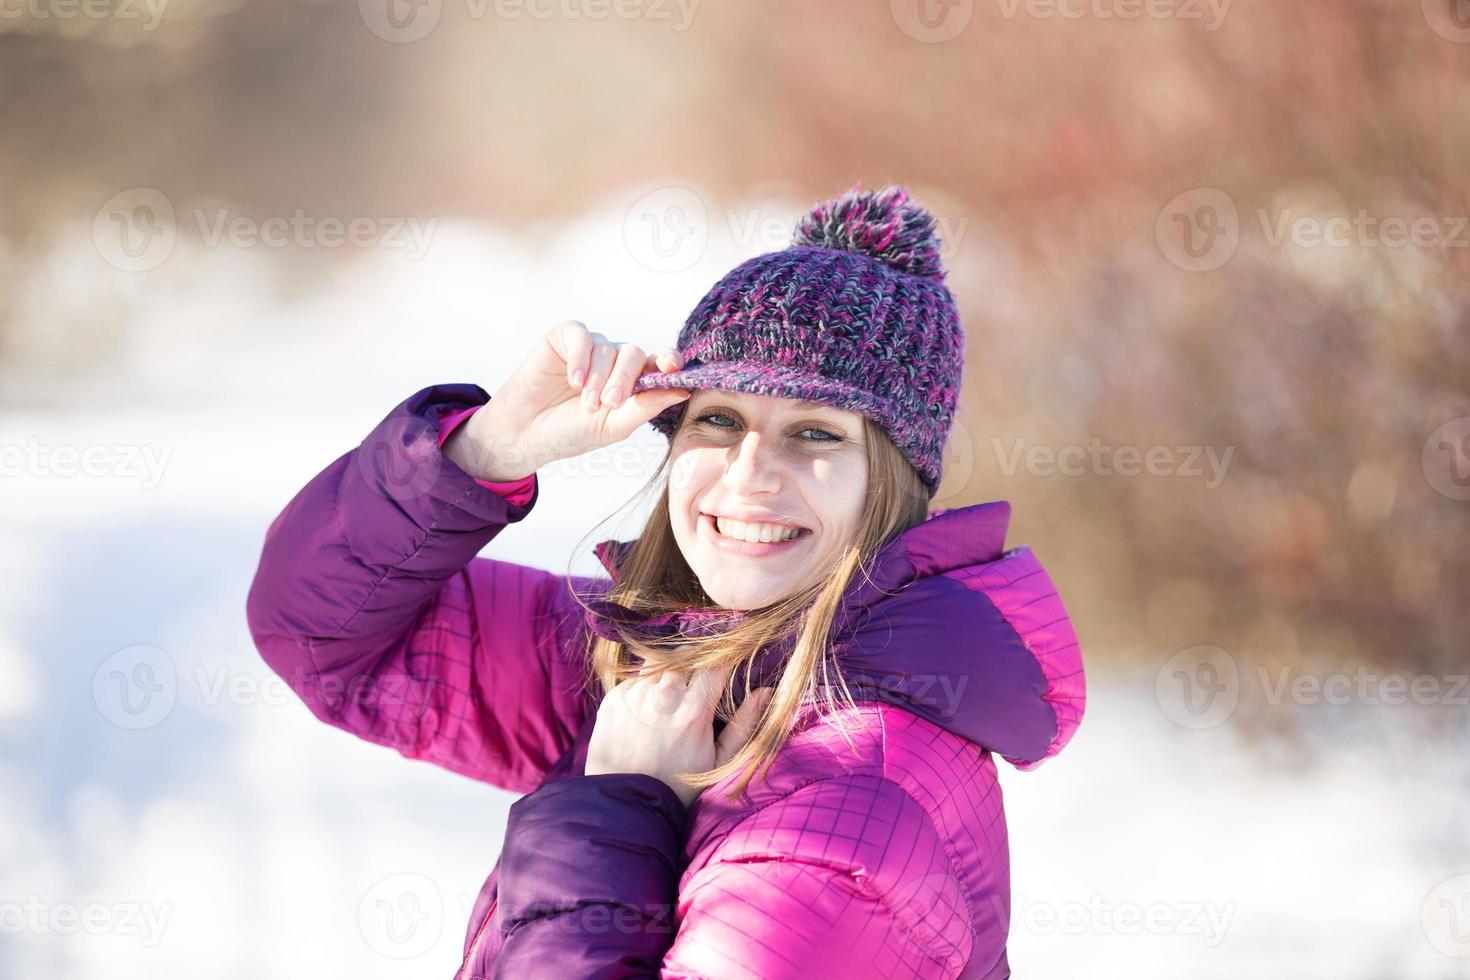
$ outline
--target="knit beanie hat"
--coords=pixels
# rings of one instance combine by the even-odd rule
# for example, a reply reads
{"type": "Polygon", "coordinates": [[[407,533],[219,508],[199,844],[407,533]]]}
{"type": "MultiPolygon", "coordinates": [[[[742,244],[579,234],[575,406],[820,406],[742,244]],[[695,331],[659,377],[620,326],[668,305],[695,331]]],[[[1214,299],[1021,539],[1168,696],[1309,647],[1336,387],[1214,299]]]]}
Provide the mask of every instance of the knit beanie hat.
{"type": "MultiPolygon", "coordinates": [[[[934,218],[899,185],[872,191],[852,190],[813,207],[799,222],[791,247],[747,260],[726,274],[695,307],[678,335],[677,346],[686,363],[676,372],[644,374],[634,385],[634,392],[655,388],[717,389],[813,401],[862,414],[879,424],[917,471],[932,499],[941,480],[943,459],[960,389],[965,342],[954,298],[944,283],[934,218]]],[[[687,400],[662,411],[649,424],[671,439],[687,406],[687,400]]]]}

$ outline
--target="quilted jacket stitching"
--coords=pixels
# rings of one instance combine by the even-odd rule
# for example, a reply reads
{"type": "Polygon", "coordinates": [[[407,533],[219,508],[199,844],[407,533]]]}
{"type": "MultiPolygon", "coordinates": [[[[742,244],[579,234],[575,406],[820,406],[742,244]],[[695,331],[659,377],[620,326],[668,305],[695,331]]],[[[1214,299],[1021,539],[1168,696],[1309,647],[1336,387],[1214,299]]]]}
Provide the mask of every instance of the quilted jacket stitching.
{"type": "Polygon", "coordinates": [[[899,783],[888,776],[888,734],[886,720],[887,706],[879,705],[876,710],[881,732],[882,759],[884,778],[897,785],[924,813],[931,827],[940,841],[950,864],[950,872],[954,877],[964,900],[968,917],[967,930],[973,934],[973,925],[976,920],[976,913],[969,890],[965,885],[965,878],[963,872],[964,865],[954,850],[949,835],[945,834],[939,826],[932,811],[910,793],[899,783]]]}

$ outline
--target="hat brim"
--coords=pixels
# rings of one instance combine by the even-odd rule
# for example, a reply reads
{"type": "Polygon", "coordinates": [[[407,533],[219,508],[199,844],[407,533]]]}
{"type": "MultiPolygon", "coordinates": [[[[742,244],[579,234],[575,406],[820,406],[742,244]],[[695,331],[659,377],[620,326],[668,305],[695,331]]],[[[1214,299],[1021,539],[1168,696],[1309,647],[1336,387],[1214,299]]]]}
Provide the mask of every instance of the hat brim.
{"type": "MultiPolygon", "coordinates": [[[[696,365],[672,372],[652,372],[642,375],[632,387],[633,393],[656,388],[712,389],[810,401],[861,414],[881,424],[892,410],[888,402],[868,392],[805,370],[785,368],[767,363],[739,362],[716,362],[696,365]]],[[[664,410],[650,420],[651,426],[670,437],[678,426],[687,405],[686,400],[664,410]]]]}

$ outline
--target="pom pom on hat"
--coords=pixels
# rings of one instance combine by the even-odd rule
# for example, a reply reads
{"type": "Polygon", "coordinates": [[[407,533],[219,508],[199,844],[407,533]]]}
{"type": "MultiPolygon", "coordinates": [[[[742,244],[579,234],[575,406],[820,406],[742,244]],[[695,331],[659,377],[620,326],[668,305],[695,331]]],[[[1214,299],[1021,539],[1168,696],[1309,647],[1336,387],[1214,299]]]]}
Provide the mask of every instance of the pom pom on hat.
{"type": "Polygon", "coordinates": [[[910,199],[904,186],[891,186],[874,191],[850,190],[833,199],[816,204],[798,223],[793,241],[793,246],[838,249],[875,258],[898,270],[912,274],[943,278],[939,239],[933,215],[910,199]]]}

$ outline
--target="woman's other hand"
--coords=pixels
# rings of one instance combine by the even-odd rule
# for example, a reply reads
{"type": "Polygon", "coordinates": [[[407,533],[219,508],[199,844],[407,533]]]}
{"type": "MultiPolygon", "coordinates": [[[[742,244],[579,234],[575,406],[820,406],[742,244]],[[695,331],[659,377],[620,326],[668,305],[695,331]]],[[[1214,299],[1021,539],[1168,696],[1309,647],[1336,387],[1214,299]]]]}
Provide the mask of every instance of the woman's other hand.
{"type": "Polygon", "coordinates": [[[644,773],[666,782],[688,807],[699,795],[702,789],[686,783],[679,774],[705,771],[727,762],[750,740],[774,688],[757,688],[746,697],[716,740],[713,731],[714,712],[722,689],[729,676],[729,670],[706,669],[691,675],[671,668],[656,675],[646,664],[638,677],[619,682],[601,702],[590,738],[585,774],[644,773]]]}
{"type": "Polygon", "coordinates": [[[621,441],[665,409],[690,397],[687,389],[651,389],[631,395],[632,384],[644,373],[676,371],[684,366],[682,354],[670,347],[648,354],[635,344],[615,342],[576,321],[566,321],[550,329],[487,405],[478,411],[448,439],[444,454],[472,476],[492,483],[518,480],[559,459],[570,458],[621,441]]]}

